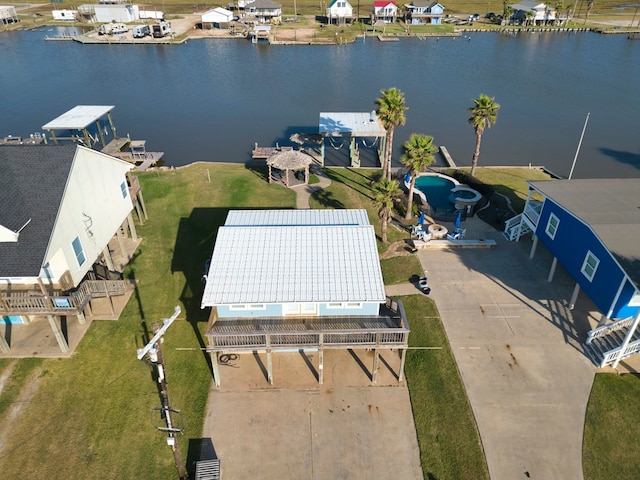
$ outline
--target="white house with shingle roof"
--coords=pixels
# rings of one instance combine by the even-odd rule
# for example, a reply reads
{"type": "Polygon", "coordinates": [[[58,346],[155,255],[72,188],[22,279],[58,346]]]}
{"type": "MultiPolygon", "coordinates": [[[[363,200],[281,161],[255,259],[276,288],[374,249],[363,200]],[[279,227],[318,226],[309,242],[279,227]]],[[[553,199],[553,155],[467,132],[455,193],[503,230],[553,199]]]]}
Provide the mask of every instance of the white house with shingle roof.
{"type": "MultiPolygon", "coordinates": [[[[130,231],[135,238],[135,229],[131,213],[134,207],[127,175],[134,165],[85,147],[69,145],[32,145],[0,146],[0,247],[0,320],[10,323],[28,323],[31,315],[47,315],[53,317],[76,315],[84,323],[84,309],[96,294],[85,284],[86,277],[100,257],[113,271],[113,264],[108,246],[111,239],[130,231]]],[[[63,352],[68,346],[62,334],[56,330],[55,321],[49,320],[63,352]]],[[[8,343],[0,336],[0,350],[8,350],[8,343]]]]}

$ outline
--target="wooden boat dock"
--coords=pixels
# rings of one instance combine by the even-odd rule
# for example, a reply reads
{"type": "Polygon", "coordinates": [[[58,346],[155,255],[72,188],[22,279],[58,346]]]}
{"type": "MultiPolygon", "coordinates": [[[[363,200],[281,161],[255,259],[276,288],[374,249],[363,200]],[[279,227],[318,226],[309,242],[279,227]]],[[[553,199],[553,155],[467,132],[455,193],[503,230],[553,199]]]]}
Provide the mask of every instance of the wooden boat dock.
{"type": "Polygon", "coordinates": [[[128,137],[114,139],[102,149],[102,152],[137,165],[136,171],[143,171],[156,164],[164,156],[164,152],[146,152],[146,141],[142,140],[132,140],[128,137]]]}
{"type": "Polygon", "coordinates": [[[440,146],[440,151],[445,161],[446,165],[450,168],[457,168],[457,167],[454,161],[445,146],[440,146]]]}
{"type": "Polygon", "coordinates": [[[266,161],[270,157],[278,152],[294,150],[292,146],[280,146],[276,144],[276,147],[260,147],[256,142],[254,148],[252,151],[251,155],[254,162],[258,160],[262,160],[266,161]]]}

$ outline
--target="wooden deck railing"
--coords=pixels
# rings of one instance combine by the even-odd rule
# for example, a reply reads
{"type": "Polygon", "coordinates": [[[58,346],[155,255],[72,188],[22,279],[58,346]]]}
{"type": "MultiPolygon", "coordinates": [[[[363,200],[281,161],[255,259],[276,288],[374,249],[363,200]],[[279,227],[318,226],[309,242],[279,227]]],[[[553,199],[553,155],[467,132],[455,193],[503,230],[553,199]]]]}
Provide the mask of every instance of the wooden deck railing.
{"type": "Polygon", "coordinates": [[[4,315],[22,315],[45,314],[57,315],[66,314],[76,315],[81,312],[88,303],[94,298],[100,298],[123,295],[126,291],[126,280],[85,280],[75,291],[65,295],[55,292],[50,295],[46,296],[40,292],[36,293],[32,290],[24,291],[15,291],[8,295],[0,294],[0,312],[4,315]]]}

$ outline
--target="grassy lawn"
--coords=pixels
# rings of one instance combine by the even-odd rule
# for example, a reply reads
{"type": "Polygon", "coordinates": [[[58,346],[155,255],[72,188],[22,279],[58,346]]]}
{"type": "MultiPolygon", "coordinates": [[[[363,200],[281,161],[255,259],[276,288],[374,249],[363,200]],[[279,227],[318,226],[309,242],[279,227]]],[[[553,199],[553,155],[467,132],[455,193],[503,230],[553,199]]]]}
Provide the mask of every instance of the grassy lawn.
{"type": "Polygon", "coordinates": [[[409,339],[409,347],[439,347],[439,349],[409,349],[406,361],[406,374],[417,432],[423,471],[425,479],[433,479],[480,480],[489,478],[488,471],[474,418],[436,307],[432,301],[423,295],[413,295],[402,298],[411,328],[409,339]]]}
{"type": "Polygon", "coordinates": [[[640,469],[640,460],[637,454],[640,448],[637,432],[640,431],[640,419],[637,414],[638,400],[640,396],[640,376],[632,374],[617,375],[609,374],[596,374],[587,409],[583,445],[583,468],[585,480],[637,480],[640,469]]]}
{"type": "Polygon", "coordinates": [[[150,219],[138,232],[144,240],[125,274],[139,282],[137,291],[128,304],[119,321],[94,321],[73,356],[68,359],[28,359],[0,361],[0,373],[13,369],[0,397],[0,433],[8,417],[15,416],[11,430],[0,439],[0,478],[89,478],[112,479],[147,478],[176,478],[174,462],[164,434],[154,429],[163,423],[152,409],[160,405],[159,394],[149,366],[136,358],[136,349],[145,343],[142,339],[153,323],[171,315],[175,305],[181,304],[184,311],[165,336],[164,350],[171,405],[181,411],[185,429],[180,445],[184,461],[188,460],[189,438],[200,438],[211,375],[206,356],[200,351],[207,315],[199,307],[204,260],[211,254],[216,227],[222,224],[229,208],[294,208],[294,192],[264,182],[264,170],[248,170],[242,165],[200,164],[185,169],[140,175],[150,219]],[[183,351],[175,348],[190,348],[195,350],[183,351]],[[24,408],[22,416],[15,413],[24,408]],[[209,170],[211,182],[206,179],[209,170]]]}

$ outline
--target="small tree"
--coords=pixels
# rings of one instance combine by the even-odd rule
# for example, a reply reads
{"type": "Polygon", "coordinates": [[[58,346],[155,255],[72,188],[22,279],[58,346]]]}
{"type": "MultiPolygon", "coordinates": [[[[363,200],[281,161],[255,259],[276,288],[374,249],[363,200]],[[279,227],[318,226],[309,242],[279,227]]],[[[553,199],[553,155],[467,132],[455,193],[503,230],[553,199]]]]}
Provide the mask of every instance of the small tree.
{"type": "Polygon", "coordinates": [[[381,181],[374,185],[373,189],[374,193],[374,200],[375,204],[378,209],[378,214],[381,220],[381,238],[383,243],[387,243],[387,226],[392,214],[393,205],[398,196],[402,194],[397,180],[390,180],[386,178],[382,178],[381,181]]]}
{"type": "Polygon", "coordinates": [[[492,124],[496,123],[498,110],[500,109],[500,105],[495,102],[495,97],[489,97],[483,93],[478,98],[473,100],[474,106],[467,109],[471,116],[468,121],[474,129],[476,137],[476,142],[473,157],[472,156],[471,176],[474,176],[478,161],[480,150],[480,146],[482,137],[485,127],[490,128],[492,124]]]}
{"type": "Polygon", "coordinates": [[[406,167],[411,177],[407,203],[407,210],[405,215],[405,219],[410,219],[412,214],[413,199],[413,195],[417,174],[425,170],[432,164],[435,159],[433,153],[437,152],[437,147],[433,145],[433,137],[428,135],[412,134],[409,139],[404,143],[403,148],[404,153],[401,159],[402,164],[406,167]]]}
{"type": "Polygon", "coordinates": [[[376,113],[382,124],[386,130],[385,139],[385,147],[384,156],[382,164],[384,178],[391,179],[391,159],[394,131],[396,126],[405,124],[406,120],[405,111],[409,108],[405,106],[405,98],[403,93],[394,87],[389,89],[381,91],[382,96],[375,100],[377,107],[376,113]]]}

